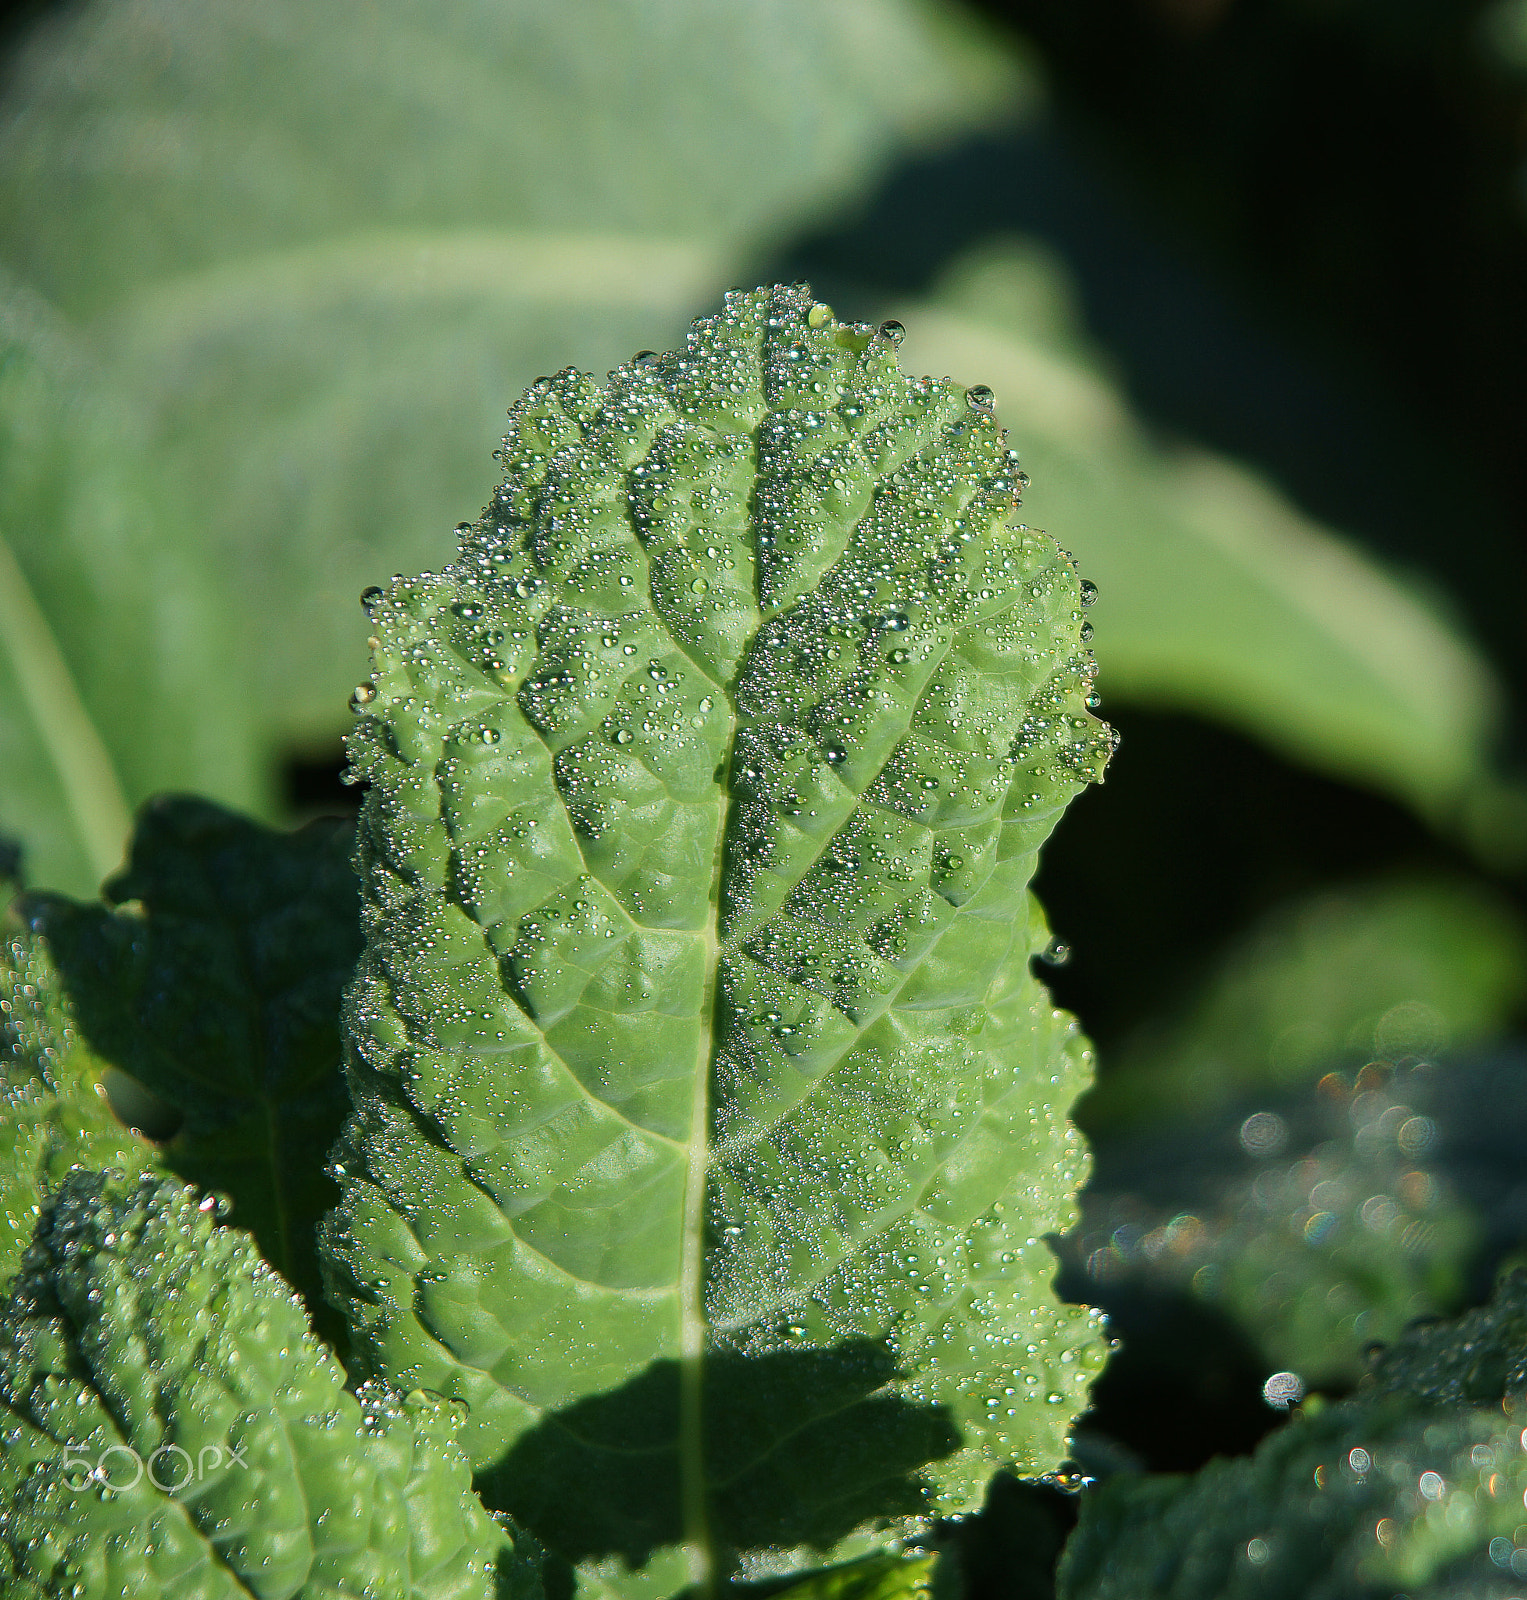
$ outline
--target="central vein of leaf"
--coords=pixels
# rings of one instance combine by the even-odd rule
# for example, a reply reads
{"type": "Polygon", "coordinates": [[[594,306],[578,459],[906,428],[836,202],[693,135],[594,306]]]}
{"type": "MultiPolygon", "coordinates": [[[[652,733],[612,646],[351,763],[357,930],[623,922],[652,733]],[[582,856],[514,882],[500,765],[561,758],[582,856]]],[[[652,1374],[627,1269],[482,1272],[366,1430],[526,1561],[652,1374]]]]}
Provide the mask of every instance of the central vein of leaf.
{"type": "Polygon", "coordinates": [[[703,1414],[703,1380],[708,1328],[704,1303],[704,1244],[710,1139],[709,1088],[720,995],[720,915],[726,839],[730,805],[730,753],[735,736],[735,715],[727,737],[728,761],[721,788],[708,917],[702,935],[705,946],[706,980],[694,1070],[686,1174],[679,1291],[680,1314],[679,1473],[684,1535],[689,1554],[689,1578],[702,1600],[712,1594],[715,1577],[707,1507],[703,1414]]]}

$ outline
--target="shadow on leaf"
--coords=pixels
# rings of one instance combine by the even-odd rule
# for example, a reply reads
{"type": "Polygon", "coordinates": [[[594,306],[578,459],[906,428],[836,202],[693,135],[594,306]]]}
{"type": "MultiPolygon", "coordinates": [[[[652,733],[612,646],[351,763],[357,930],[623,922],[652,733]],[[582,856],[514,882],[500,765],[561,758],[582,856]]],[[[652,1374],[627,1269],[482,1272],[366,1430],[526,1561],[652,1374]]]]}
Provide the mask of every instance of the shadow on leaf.
{"type": "Polygon", "coordinates": [[[103,903],[86,904],[51,895],[27,895],[22,912],[46,939],[83,1042],[103,1066],[102,1084],[118,1117],[157,1142],[162,1164],[187,1181],[223,1192],[232,1202],[232,1221],[254,1233],[263,1255],[304,1295],[327,1337],[339,1332],[322,1300],[316,1254],[315,1225],[337,1196],[324,1164],[349,1104],[342,1079],[338,1013],[342,991],[361,948],[358,891],[349,862],[352,825],[321,820],[292,833],[277,832],[199,798],[168,797],[148,803],[139,815],[127,867],[102,888],[103,903]]]}
{"type": "MultiPolygon", "coordinates": [[[[928,1513],[921,1467],[956,1451],[962,1440],[947,1410],[885,1392],[897,1369],[893,1355],[879,1342],[854,1339],[827,1350],[782,1350],[752,1357],[725,1351],[705,1358],[703,1401],[707,1520],[713,1540],[737,1553],[766,1546],[829,1549],[863,1524],[928,1513]]],[[[680,1487],[679,1364],[665,1359],[614,1391],[586,1398],[549,1415],[478,1481],[487,1504],[510,1514],[557,1554],[574,1563],[614,1556],[637,1569],[657,1550],[685,1539],[680,1487]]]]}

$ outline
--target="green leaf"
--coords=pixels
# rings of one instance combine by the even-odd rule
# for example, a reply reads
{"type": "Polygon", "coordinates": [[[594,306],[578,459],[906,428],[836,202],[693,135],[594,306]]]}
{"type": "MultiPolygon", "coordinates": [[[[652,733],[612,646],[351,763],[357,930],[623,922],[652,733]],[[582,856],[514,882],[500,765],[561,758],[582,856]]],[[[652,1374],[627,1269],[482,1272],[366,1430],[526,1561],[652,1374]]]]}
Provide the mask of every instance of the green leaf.
{"type": "Polygon", "coordinates": [[[185,786],[246,806],[263,798],[254,763],[250,720],[226,631],[230,609],[190,531],[144,465],[141,432],[100,396],[101,381],[36,297],[0,280],[0,826],[25,842],[31,879],[84,894],[121,861],[133,805],[161,786],[185,786]]]}
{"type": "Polygon", "coordinates": [[[93,1056],[72,1025],[68,1004],[46,943],[20,921],[11,906],[4,914],[0,959],[0,1205],[0,1285],[10,1280],[35,1229],[46,1196],[76,1164],[135,1172],[159,1171],[157,1151],[113,1116],[105,1092],[106,1065],[93,1056]]]}
{"type": "MultiPolygon", "coordinates": [[[[267,747],[328,746],[343,728],[345,695],[365,670],[364,642],[346,608],[376,575],[426,565],[438,534],[484,503],[496,476],[483,443],[502,431],[504,399],[570,359],[597,371],[680,334],[690,308],[718,296],[738,260],[855,192],[896,150],[987,119],[1024,92],[1011,66],[971,28],[911,0],[743,0],[716,8],[669,0],[547,7],[538,0],[402,0],[379,9],[365,0],[270,0],[256,11],[227,1],[157,0],[150,10],[95,3],[40,34],[13,71],[0,124],[0,255],[90,327],[118,386],[198,514],[207,548],[241,601],[226,626],[249,673],[267,747]]],[[[208,788],[165,775],[155,787],[208,788]]]]}
{"type": "Polygon", "coordinates": [[[1488,665],[1436,605],[1296,508],[1245,468],[1198,449],[1156,445],[1072,325],[1069,284],[1062,266],[1033,243],[1008,240],[985,246],[950,271],[931,308],[918,312],[907,353],[932,370],[983,370],[1034,479],[1027,512],[1060,527],[1101,594],[1095,618],[1108,693],[1123,702],[1188,710],[1221,720],[1320,770],[1395,795],[1438,822],[1493,806],[1488,759],[1500,729],[1501,695],[1488,665]]]}
{"type": "Polygon", "coordinates": [[[1527,1464],[1515,1427],[1496,1411],[1419,1412],[1403,1401],[1380,1406],[1334,1405],[1276,1431],[1251,1457],[1215,1460],[1191,1478],[1119,1476],[1083,1499],[1080,1522],[1062,1557],[1056,1586],[1060,1600],[1344,1600],[1462,1600],[1506,1600],[1521,1587],[1511,1574],[1512,1533],[1521,1523],[1527,1464]]]}
{"type": "Polygon", "coordinates": [[[769,1600],[925,1600],[930,1590],[934,1557],[915,1555],[878,1555],[815,1572],[785,1588],[773,1591],[769,1600]]]}
{"type": "Polygon", "coordinates": [[[1521,1442],[1522,1354],[1527,1277],[1504,1280],[1491,1307],[1410,1334],[1385,1356],[1359,1399],[1333,1406],[1312,1405],[1264,1441],[1252,1457],[1213,1461],[1193,1477],[1116,1476],[1083,1498],[1080,1522],[1063,1555],[1057,1582],[1058,1600],[1132,1600],[1147,1594],[1167,1600],[1388,1600],[1399,1590],[1412,1600],[1503,1599],[1517,1592],[1527,1455],[1521,1442]]]}
{"type": "Polygon", "coordinates": [[[398,580],[368,597],[377,646],[351,747],[354,774],[371,785],[359,836],[367,946],[348,1009],[356,1115],[340,1155],[333,1286],[377,1370],[467,1401],[465,1442],[489,1494],[599,1585],[641,1593],[725,1574],[739,1551],[849,1551],[885,1521],[971,1506],[994,1466],[1053,1467],[1102,1353],[1094,1316],[1054,1299],[1045,1233],[1068,1219],[1086,1158],[1064,1110],[1085,1081],[1091,1053],[1028,969],[1050,937],[1028,888],[1038,849],[1067,801],[1101,771],[1111,740],[1084,708],[1092,679],[1076,572],[1052,540],[1011,525],[1017,468],[979,390],[900,374],[892,331],[840,325],[802,289],[734,293],[678,353],[628,363],[604,390],[571,369],[533,386],[511,414],[504,484],[443,574],[398,580]]]}
{"type": "Polygon", "coordinates": [[[460,1420],[445,1403],[371,1388],[347,1394],[341,1367],[310,1331],[300,1302],[261,1260],[247,1234],[216,1225],[210,1204],[171,1182],[110,1183],[77,1171],[48,1205],[0,1323],[0,1424],[7,1445],[0,1467],[0,1579],[8,1595],[110,1600],[125,1596],[320,1598],[346,1592],[410,1600],[461,1600],[516,1586],[510,1538],[480,1508],[455,1433],[460,1420]]]}
{"type": "Polygon", "coordinates": [[[385,8],[344,0],[315,9],[293,0],[270,0],[254,12],[232,0],[157,0],[151,5],[88,4],[35,36],[12,71],[0,155],[0,253],[74,316],[117,307],[138,287],[231,260],[389,229],[592,231],[738,247],[793,228],[867,179],[897,141],[929,141],[1006,109],[1019,86],[1013,69],[976,29],[915,0],[742,0],[714,9],[679,0],[549,8],[535,0],[395,0],[385,8]]]}
{"type": "Polygon", "coordinates": [[[1481,883],[1437,878],[1355,884],[1278,907],[1231,947],[1179,1014],[1148,1025],[1121,1047],[1088,1103],[1088,1127],[1156,1123],[1213,1112],[1250,1094],[1310,1084],[1325,1071],[1373,1059],[1456,1052],[1503,1035],[1527,994],[1527,936],[1509,903],[1481,883]]]}
{"type": "Polygon", "coordinates": [[[1452,1312],[1463,1299],[1467,1269],[1481,1240],[1480,1217],[1458,1192],[1471,1175],[1454,1171],[1475,1153],[1462,1112],[1465,1096],[1480,1093],[1479,1079],[1448,1066],[1391,1067],[1374,1061],[1355,1075],[1332,1071],[1316,1090],[1242,1105],[1146,1134],[1098,1138],[1095,1175],[1083,1202],[1083,1220],[1066,1245],[1084,1275],[1067,1281],[1072,1292],[1121,1315],[1140,1292],[1192,1295],[1229,1318],[1268,1373],[1292,1369],[1310,1386],[1348,1388],[1362,1373],[1371,1343],[1394,1338],[1414,1317],[1452,1312]]]}
{"type": "Polygon", "coordinates": [[[1429,1322],[1410,1329],[1377,1357],[1365,1388],[1374,1395],[1408,1394],[1429,1404],[1451,1406],[1488,1406],[1507,1399],[1515,1406],[1527,1400],[1527,1271],[1517,1269],[1501,1279],[1489,1304],[1468,1311],[1449,1322],[1429,1322]]]}
{"type": "Polygon", "coordinates": [[[339,1003],[361,945],[350,826],[322,820],[291,834],[275,832],[203,801],[170,797],[142,811],[127,868],[103,889],[105,904],[82,904],[51,896],[29,896],[22,907],[56,968],[70,1020],[94,1059],[132,1080],[107,1084],[118,1101],[137,1084],[151,1097],[134,1118],[159,1139],[160,1160],[183,1178],[232,1198],[239,1221],[253,1232],[267,1258],[315,1304],[321,1299],[314,1229],[336,1194],[323,1165],[349,1107],[340,1070],[339,1003]]]}

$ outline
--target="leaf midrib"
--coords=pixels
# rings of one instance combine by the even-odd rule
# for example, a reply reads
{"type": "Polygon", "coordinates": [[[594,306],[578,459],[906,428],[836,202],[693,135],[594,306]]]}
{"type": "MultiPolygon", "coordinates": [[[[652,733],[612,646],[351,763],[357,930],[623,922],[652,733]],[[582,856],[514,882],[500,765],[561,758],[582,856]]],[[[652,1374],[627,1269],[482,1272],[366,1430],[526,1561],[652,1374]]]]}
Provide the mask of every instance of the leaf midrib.
{"type": "Polygon", "coordinates": [[[702,933],[706,976],[692,1090],[690,1132],[686,1167],[679,1295],[680,1318],[679,1431],[681,1516],[689,1555],[690,1577],[703,1600],[713,1592],[714,1576],[707,1504],[708,1487],[703,1445],[703,1367],[709,1330],[705,1312],[705,1208],[711,1157],[709,1092],[721,994],[720,977],[721,956],[720,919],[731,803],[731,772],[738,722],[732,685],[724,690],[728,710],[727,757],[719,785],[719,813],[711,872],[708,917],[702,933]]]}

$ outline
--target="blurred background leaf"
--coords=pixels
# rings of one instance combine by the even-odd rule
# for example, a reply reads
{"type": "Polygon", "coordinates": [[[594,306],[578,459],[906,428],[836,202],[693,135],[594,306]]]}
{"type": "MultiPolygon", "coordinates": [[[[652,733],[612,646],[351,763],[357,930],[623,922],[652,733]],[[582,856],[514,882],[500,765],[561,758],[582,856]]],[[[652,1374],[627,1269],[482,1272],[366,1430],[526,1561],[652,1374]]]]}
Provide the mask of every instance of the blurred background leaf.
{"type": "Polygon", "coordinates": [[[939,138],[1022,101],[1024,76],[956,19],[901,0],[750,0],[743,4],[442,4],[435,0],[307,6],[137,0],[85,7],[42,29],[17,61],[0,148],[0,255],[83,326],[116,390],[144,421],[150,449],[197,512],[205,561],[237,594],[236,634],[269,765],[298,748],[330,749],[367,654],[354,599],[367,583],[442,560],[451,525],[476,514],[498,476],[490,456],[506,406],[537,373],[572,363],[603,371],[643,344],[662,345],[722,289],[743,247],[797,226],[867,178],[899,148],[939,138]]]}
{"type": "Polygon", "coordinates": [[[0,236],[15,268],[71,314],[88,318],[120,306],[137,288],[214,264],[383,229],[603,232],[731,245],[787,231],[863,184],[897,148],[969,128],[1022,93],[1022,78],[960,14],[904,0],[738,0],[724,7],[683,0],[594,0],[550,7],[537,0],[338,0],[319,9],[281,0],[252,9],[233,0],[120,0],[64,10],[21,50],[9,91],[0,236]]]}
{"type": "Polygon", "coordinates": [[[1283,904],[1229,948],[1200,991],[1173,1016],[1170,1005],[1116,1051],[1114,1072],[1090,1098],[1086,1120],[1096,1130],[1116,1123],[1165,1125],[1215,1112],[1251,1093],[1310,1085],[1326,1071],[1378,1058],[1434,1057],[1501,1037],[1527,996],[1527,940],[1508,900],[1465,878],[1359,884],[1283,904]]]}
{"type": "Polygon", "coordinates": [[[1467,640],[1430,604],[1305,517],[1256,476],[1209,452],[1154,441],[1075,324],[1076,293],[1063,263],[1034,238],[995,241],[953,263],[934,289],[934,307],[909,314],[908,361],[934,371],[980,371],[996,393],[1003,421],[1022,442],[1025,466],[1035,480],[1028,507],[1060,533],[1099,588],[1096,646],[1107,694],[1138,704],[1189,709],[1240,728],[1301,762],[1394,794],[1438,820],[1452,820],[1475,786],[1487,783],[1500,706],[1493,674],[1467,640]]]}
{"type": "Polygon", "coordinates": [[[0,279],[0,707],[0,826],[23,842],[29,876],[85,893],[121,861],[131,807],[157,790],[176,785],[245,806],[261,804],[266,787],[255,758],[252,710],[228,635],[238,611],[199,547],[198,533],[160,481],[141,433],[120,407],[112,407],[97,373],[58,321],[34,295],[0,279]]]}

